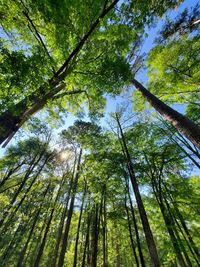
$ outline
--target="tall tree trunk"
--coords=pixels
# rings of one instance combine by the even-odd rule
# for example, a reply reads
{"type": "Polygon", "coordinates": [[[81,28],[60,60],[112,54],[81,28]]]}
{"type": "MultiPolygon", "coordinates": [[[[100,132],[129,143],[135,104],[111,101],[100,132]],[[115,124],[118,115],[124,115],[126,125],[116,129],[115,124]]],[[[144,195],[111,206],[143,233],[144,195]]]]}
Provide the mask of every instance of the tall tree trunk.
{"type": "Polygon", "coordinates": [[[164,220],[165,222],[166,227],[172,243],[173,245],[174,251],[177,257],[179,264],[181,267],[185,267],[187,266],[181,253],[180,246],[179,248],[179,243],[174,232],[175,224],[174,226],[174,221],[170,219],[170,217],[164,204],[163,201],[161,192],[157,192],[157,187],[154,182],[153,185],[152,185],[155,196],[164,220]]]}
{"type": "Polygon", "coordinates": [[[126,196],[125,197],[125,206],[127,217],[129,231],[130,241],[131,239],[131,244],[135,260],[136,264],[137,267],[140,267],[138,258],[137,256],[135,243],[133,239],[133,236],[132,231],[130,218],[129,213],[129,209],[128,211],[126,196]]]}
{"type": "Polygon", "coordinates": [[[68,214],[67,220],[63,237],[61,250],[58,265],[58,267],[62,267],[64,263],[64,259],[67,246],[68,240],[68,236],[71,222],[74,206],[76,190],[77,190],[78,180],[80,173],[81,161],[82,151],[82,147],[80,150],[79,157],[77,165],[77,169],[76,176],[75,176],[73,188],[72,193],[73,194],[71,199],[70,206],[68,214]]]}
{"type": "Polygon", "coordinates": [[[19,234],[19,232],[22,237],[23,228],[22,223],[21,225],[21,221],[18,226],[17,227],[17,228],[13,234],[13,236],[11,241],[0,258],[1,266],[2,267],[7,267],[8,265],[8,260],[12,251],[13,251],[14,247],[17,237],[19,234]]]}
{"type": "MultiPolygon", "coordinates": [[[[6,139],[10,140],[18,130],[24,123],[28,119],[35,113],[42,109],[49,100],[54,100],[55,96],[65,87],[65,83],[63,81],[69,73],[69,64],[74,60],[81,50],[82,48],[100,23],[103,18],[107,15],[110,10],[112,10],[119,0],[114,0],[109,6],[104,8],[99,16],[91,26],[87,33],[81,39],[68,57],[64,63],[54,75],[51,79],[50,79],[33,94],[28,96],[9,110],[9,109],[4,112],[0,115],[0,144],[7,140],[6,139]]],[[[68,94],[73,94],[77,92],[68,92],[68,94]]],[[[80,90],[79,92],[84,92],[80,90]]]]}
{"type": "Polygon", "coordinates": [[[45,230],[44,235],[42,239],[42,242],[39,248],[39,249],[34,265],[34,267],[38,267],[42,257],[44,249],[46,242],[47,237],[50,227],[53,216],[55,209],[56,208],[52,208],[51,211],[48,222],[47,223],[45,230]]]}
{"type": "Polygon", "coordinates": [[[76,267],[77,266],[77,262],[78,248],[79,235],[80,231],[81,222],[83,210],[85,197],[86,191],[86,183],[85,181],[85,186],[83,195],[82,199],[82,203],[81,205],[79,218],[78,222],[77,231],[75,245],[74,252],[74,256],[73,267],[76,267]]]}
{"type": "Polygon", "coordinates": [[[93,267],[97,267],[97,263],[98,245],[99,227],[99,205],[97,204],[95,204],[95,207],[92,220],[92,225],[91,242],[91,261],[90,266],[93,267]]]}
{"type": "Polygon", "coordinates": [[[116,248],[116,267],[121,267],[121,260],[120,253],[120,249],[119,244],[117,239],[116,248]]]}
{"type": "Polygon", "coordinates": [[[83,255],[81,267],[85,267],[85,263],[87,248],[88,248],[89,240],[90,227],[92,214],[90,213],[88,214],[87,223],[87,227],[85,241],[83,255]]]}
{"type": "Polygon", "coordinates": [[[27,181],[34,169],[42,158],[44,154],[44,150],[42,150],[39,155],[36,152],[36,154],[31,161],[29,166],[20,185],[16,192],[14,194],[10,203],[6,208],[3,213],[2,218],[0,221],[0,226],[1,228],[5,220],[9,214],[9,211],[12,207],[17,198],[27,181]],[[37,158],[38,156],[38,160],[37,158]]]}
{"type": "Polygon", "coordinates": [[[0,221],[0,227],[2,226],[5,219],[6,219],[10,209],[11,209],[14,203],[22,189],[29,177],[31,173],[37,164],[39,162],[40,158],[35,162],[35,160],[37,156],[36,154],[35,156],[32,161],[31,161],[29,166],[19,187],[12,198],[9,205],[8,205],[3,213],[2,218],[0,221]]]}
{"type": "Polygon", "coordinates": [[[134,209],[133,206],[130,194],[129,185],[128,186],[127,176],[125,172],[125,180],[128,193],[129,201],[131,209],[131,211],[134,227],[136,238],[137,244],[140,260],[141,266],[144,267],[145,267],[145,262],[142,250],[140,236],[139,237],[139,232],[137,224],[137,222],[134,209]]]}
{"type": "Polygon", "coordinates": [[[127,159],[127,166],[134,192],[140,215],[147,243],[152,263],[154,267],[160,267],[160,265],[157,251],[152,232],[149,223],[147,215],[144,206],[139,190],[137,181],[135,175],[131,159],[125,139],[118,115],[116,113],[116,120],[118,124],[120,132],[122,143],[122,150],[124,151],[126,159],[127,159]]]}
{"type": "Polygon", "coordinates": [[[46,242],[47,236],[49,232],[50,227],[53,217],[56,207],[58,199],[60,195],[60,193],[64,179],[67,177],[63,176],[60,183],[58,191],[56,195],[56,197],[54,201],[53,206],[51,209],[51,212],[48,220],[46,226],[42,240],[42,241],[39,248],[36,259],[34,263],[34,267],[38,267],[40,263],[43,253],[46,242]]]}
{"type": "MultiPolygon", "coordinates": [[[[35,215],[32,226],[31,225],[31,229],[29,233],[26,241],[20,253],[18,261],[17,267],[22,267],[23,265],[24,258],[27,250],[27,248],[32,237],[33,233],[34,230],[40,214],[42,207],[44,203],[43,201],[40,205],[40,206],[35,215]]],[[[45,191],[43,197],[45,200],[46,195],[48,192],[50,185],[50,183],[49,183],[46,190],[45,191]]]]}
{"type": "MultiPolygon", "coordinates": [[[[177,242],[178,243],[180,248],[184,255],[185,259],[187,263],[185,266],[190,267],[192,267],[192,264],[187,253],[187,251],[186,251],[181,239],[179,233],[176,228],[176,227],[173,228],[174,232],[175,236],[176,236],[177,242]]],[[[171,211],[170,206],[166,198],[164,196],[163,198],[164,202],[167,209],[169,215],[169,219],[171,223],[175,226],[175,221],[173,215],[171,211]]]]}
{"type": "Polygon", "coordinates": [[[107,267],[108,266],[107,263],[107,224],[106,207],[106,185],[107,184],[103,185],[102,190],[102,206],[101,211],[102,227],[103,243],[103,267],[107,267]]]}
{"type": "Polygon", "coordinates": [[[62,235],[64,224],[66,217],[67,214],[69,201],[71,194],[73,184],[74,174],[75,176],[76,161],[76,157],[75,157],[73,169],[72,174],[71,180],[70,181],[68,187],[67,195],[65,201],[65,206],[61,216],[60,223],[59,222],[57,237],[54,252],[52,256],[52,261],[51,266],[54,267],[56,266],[58,254],[61,240],[62,236],[62,235]]]}
{"type": "Polygon", "coordinates": [[[176,214],[172,214],[174,218],[174,222],[175,222],[186,243],[189,249],[191,254],[192,254],[192,258],[196,261],[198,267],[200,267],[199,259],[196,255],[191,244],[187,238],[187,236],[185,232],[184,233],[184,228],[183,230],[179,221],[178,221],[175,215],[176,214]]]}
{"type": "MultiPolygon", "coordinates": [[[[50,154],[44,161],[42,165],[37,172],[33,178],[24,195],[21,199],[16,207],[12,212],[8,218],[2,230],[2,232],[5,232],[12,221],[13,218],[21,206],[28,194],[36,180],[40,174],[42,170],[51,156],[50,154]]],[[[21,192],[18,190],[19,191],[18,194],[21,192]]],[[[4,220],[5,222],[5,218],[4,216],[4,220]]],[[[8,213],[7,215],[9,215],[8,213]]]]}
{"type": "Polygon", "coordinates": [[[132,83],[142,94],[145,99],[162,115],[164,116],[166,120],[170,122],[174,127],[190,140],[193,144],[199,148],[200,148],[200,127],[192,121],[187,118],[183,115],[173,109],[160,100],[146,89],[142,84],[137,81],[137,80],[133,79],[132,83]]]}
{"type": "Polygon", "coordinates": [[[196,166],[197,167],[200,169],[200,164],[192,157],[194,156],[191,156],[189,152],[187,152],[185,148],[180,145],[175,139],[171,137],[171,139],[175,144],[176,142],[176,144],[184,153],[196,166]]]}
{"type": "MultiPolygon", "coordinates": [[[[165,183],[163,183],[164,187],[165,187],[165,191],[167,194],[166,196],[164,195],[163,194],[165,202],[168,208],[168,210],[171,215],[172,216],[175,223],[178,227],[189,248],[192,255],[198,266],[200,266],[199,257],[199,252],[191,236],[184,219],[178,207],[170,193],[165,183]],[[171,204],[172,204],[175,210],[175,213],[172,209],[171,211],[170,205],[171,204]],[[168,196],[170,200],[170,204],[168,202],[167,198],[168,196]],[[178,222],[177,218],[179,219],[180,223],[178,222]]],[[[186,258],[188,258],[187,255],[186,258]]]]}
{"type": "MultiPolygon", "coordinates": [[[[200,259],[200,254],[197,247],[196,246],[191,235],[189,230],[181,213],[179,210],[179,209],[177,205],[173,199],[170,193],[167,188],[168,187],[165,187],[167,191],[168,196],[170,197],[170,201],[172,204],[176,212],[176,214],[178,218],[179,219],[183,229],[193,250],[195,254],[195,256],[194,256],[196,259],[200,259]]],[[[200,265],[199,261],[198,260],[197,263],[199,267],[200,265]]]]}
{"type": "Polygon", "coordinates": [[[4,176],[0,183],[0,189],[10,177],[23,165],[25,164],[25,161],[24,161],[20,163],[16,166],[14,167],[13,165],[12,167],[4,176]]]}

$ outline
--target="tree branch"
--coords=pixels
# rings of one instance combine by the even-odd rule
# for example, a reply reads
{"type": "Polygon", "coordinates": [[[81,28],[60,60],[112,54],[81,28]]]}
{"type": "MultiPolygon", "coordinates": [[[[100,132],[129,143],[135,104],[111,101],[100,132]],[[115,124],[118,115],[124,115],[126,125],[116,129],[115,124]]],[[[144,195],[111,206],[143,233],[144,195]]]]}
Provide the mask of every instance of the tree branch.
{"type": "Polygon", "coordinates": [[[86,93],[86,91],[84,90],[76,90],[78,91],[73,91],[61,93],[57,95],[56,95],[52,98],[53,100],[58,99],[67,95],[72,95],[82,93],[86,93]]]}
{"type": "Polygon", "coordinates": [[[69,62],[77,55],[85,43],[88,39],[91,34],[93,33],[97,26],[100,22],[105,16],[119,1],[120,0],[115,0],[107,9],[103,10],[103,11],[100,15],[92,25],[90,29],[83,37],[77,45],[76,47],[71,53],[64,63],[56,73],[55,76],[56,77],[60,76],[59,80],[61,80],[65,78],[68,67],[69,62]]]}
{"type": "MultiPolygon", "coordinates": [[[[28,27],[35,37],[39,43],[41,43],[47,55],[50,60],[52,62],[53,60],[50,54],[49,53],[49,52],[40,35],[40,34],[36,28],[34,24],[32,19],[30,18],[28,14],[29,12],[28,8],[25,6],[22,0],[20,0],[20,1],[23,6],[25,10],[22,11],[23,15],[25,16],[28,21],[28,27]],[[32,31],[31,27],[33,28],[34,32],[32,31]]],[[[51,65],[51,66],[53,73],[57,73],[56,72],[54,67],[51,62],[51,65]]]]}

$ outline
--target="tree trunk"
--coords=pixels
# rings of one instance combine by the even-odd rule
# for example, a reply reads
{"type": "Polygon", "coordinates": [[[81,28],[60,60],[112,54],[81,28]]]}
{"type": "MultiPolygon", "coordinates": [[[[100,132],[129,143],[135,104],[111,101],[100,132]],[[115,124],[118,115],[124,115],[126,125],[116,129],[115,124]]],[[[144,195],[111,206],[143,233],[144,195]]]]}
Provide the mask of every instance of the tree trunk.
{"type": "MultiPolygon", "coordinates": [[[[34,94],[30,95],[14,106],[11,110],[7,110],[0,115],[0,144],[7,140],[6,139],[10,140],[18,130],[24,123],[26,121],[35,113],[42,109],[49,100],[53,100],[60,91],[65,88],[65,83],[61,81],[63,81],[67,76],[69,72],[69,63],[73,61],[74,59],[79,53],[84,45],[100,23],[102,19],[106,16],[109,11],[112,10],[119,0],[114,0],[109,7],[103,9],[99,16],[91,26],[89,30],[82,38],[73,50],[64,63],[54,75],[54,76],[41,86],[34,94]],[[13,110],[15,111],[13,114],[13,110]]],[[[68,94],[73,94],[77,92],[68,92],[68,94]]]]}
{"type": "Polygon", "coordinates": [[[129,187],[127,180],[126,174],[125,172],[125,177],[126,185],[128,193],[129,201],[130,202],[131,212],[133,220],[134,227],[136,238],[138,250],[140,258],[140,262],[142,267],[145,267],[145,262],[141,246],[141,242],[138,229],[137,222],[135,215],[135,213],[132,202],[130,194],[129,187]]]}
{"type": "Polygon", "coordinates": [[[53,216],[55,209],[53,208],[52,207],[49,219],[46,226],[44,234],[41,245],[40,245],[39,249],[34,265],[34,267],[38,267],[43,253],[46,242],[47,237],[50,227],[53,216]]]}
{"type": "MultiPolygon", "coordinates": [[[[192,264],[190,260],[186,250],[185,249],[184,245],[183,245],[179,234],[176,228],[177,227],[174,227],[174,233],[176,237],[178,245],[179,243],[180,248],[183,253],[185,257],[185,259],[187,263],[185,266],[190,267],[192,267],[192,264]]],[[[171,223],[175,226],[175,221],[174,218],[173,214],[171,212],[170,206],[166,198],[164,196],[164,202],[166,206],[169,216],[169,219],[171,223]]]]}
{"type": "Polygon", "coordinates": [[[107,267],[108,266],[107,263],[107,224],[106,207],[106,184],[105,184],[102,189],[102,206],[101,210],[102,226],[103,243],[103,267],[107,267]]]}
{"type": "Polygon", "coordinates": [[[40,156],[36,162],[35,161],[37,157],[37,154],[36,154],[30,163],[29,167],[28,168],[20,185],[16,192],[14,194],[10,203],[6,208],[6,209],[3,214],[2,217],[2,219],[0,221],[0,227],[1,227],[5,219],[6,219],[10,209],[11,209],[18,196],[25,184],[34,168],[36,167],[42,156],[40,154],[40,156]]]}
{"type": "Polygon", "coordinates": [[[142,94],[145,99],[162,115],[164,116],[166,120],[170,122],[174,127],[190,140],[193,144],[199,148],[200,148],[200,127],[192,121],[187,118],[164,103],[151,93],[141,84],[137,81],[138,80],[133,79],[132,83],[142,94]]]}
{"type": "Polygon", "coordinates": [[[78,221],[77,232],[75,244],[74,253],[74,258],[73,267],[76,267],[77,263],[78,247],[79,236],[81,223],[82,216],[84,204],[85,197],[86,191],[86,183],[85,181],[85,186],[83,195],[82,199],[82,203],[81,205],[79,219],[78,221]]]}
{"type": "Polygon", "coordinates": [[[116,267],[121,267],[121,263],[120,250],[118,241],[117,239],[116,248],[116,267]]]}
{"type": "Polygon", "coordinates": [[[86,254],[89,242],[89,236],[90,230],[91,218],[92,214],[90,214],[92,213],[88,214],[87,225],[86,235],[84,249],[83,254],[82,263],[81,267],[85,267],[85,264],[86,254]]]}
{"type": "MultiPolygon", "coordinates": [[[[6,213],[7,212],[2,221],[1,222],[1,223],[9,216],[3,228],[2,230],[3,234],[7,229],[10,223],[12,223],[12,220],[14,216],[17,212],[21,206],[24,200],[27,196],[33,185],[40,174],[42,170],[51,156],[50,154],[44,161],[42,165],[33,178],[24,195],[19,202],[15,209],[10,213],[10,217],[7,209],[6,213]]],[[[23,182],[19,189],[18,188],[17,192],[14,197],[12,201],[12,205],[13,204],[24,185],[25,184],[25,180],[29,179],[27,177],[23,182]]],[[[11,205],[10,208],[12,207],[11,205]]]]}
{"type": "Polygon", "coordinates": [[[7,175],[6,173],[0,183],[0,189],[10,177],[23,165],[26,163],[24,161],[20,163],[16,166],[14,167],[13,165],[12,167],[7,173],[7,175]]]}
{"type": "Polygon", "coordinates": [[[133,239],[132,229],[131,227],[131,223],[130,219],[129,212],[127,205],[126,196],[125,197],[125,206],[127,217],[129,231],[130,241],[131,239],[131,244],[135,260],[136,264],[137,267],[140,267],[138,258],[136,252],[136,248],[135,243],[133,239]]]}
{"type": "Polygon", "coordinates": [[[152,263],[154,267],[160,267],[160,265],[157,251],[152,232],[149,223],[147,215],[144,206],[139,190],[138,186],[133,167],[130,155],[126,143],[122,129],[119,119],[118,115],[116,113],[116,118],[119,128],[122,141],[122,150],[124,151],[126,159],[127,159],[127,166],[134,192],[140,215],[147,243],[152,263]]]}
{"type": "Polygon", "coordinates": [[[7,267],[8,265],[8,260],[10,257],[11,252],[12,252],[15,247],[15,243],[18,235],[20,234],[22,237],[23,230],[24,230],[22,225],[21,222],[20,222],[18,226],[17,227],[17,228],[13,234],[13,237],[11,241],[4,252],[1,257],[1,267],[7,267]]]}
{"type": "Polygon", "coordinates": [[[185,150],[187,149],[183,149],[185,148],[181,146],[176,140],[171,137],[170,139],[175,143],[176,143],[176,144],[184,153],[194,164],[195,165],[200,169],[200,164],[189,154],[190,153],[185,150]]]}
{"type": "Polygon", "coordinates": [[[59,223],[57,236],[56,243],[53,255],[52,256],[52,261],[51,266],[54,267],[56,266],[57,259],[60,245],[65,220],[67,214],[69,201],[71,194],[73,183],[74,176],[75,172],[76,163],[76,159],[75,157],[74,163],[72,175],[70,182],[68,187],[67,196],[65,200],[65,206],[61,216],[60,223],[59,223]]]}
{"type": "Polygon", "coordinates": [[[165,222],[165,225],[167,229],[169,235],[172,243],[173,245],[174,251],[177,257],[179,263],[181,267],[185,267],[187,266],[181,253],[178,240],[177,240],[174,232],[175,224],[174,226],[174,221],[170,219],[169,215],[165,206],[162,199],[162,195],[157,192],[156,191],[155,185],[153,185],[153,189],[157,202],[159,206],[165,222]]]}
{"type": "Polygon", "coordinates": [[[164,184],[164,185],[167,195],[169,198],[175,210],[175,212],[171,212],[170,209],[170,205],[168,202],[166,197],[163,199],[165,199],[165,203],[167,203],[168,209],[173,217],[175,222],[176,223],[184,238],[198,266],[200,266],[199,259],[200,257],[198,249],[195,244],[190,234],[189,230],[181,213],[178,207],[170,193],[165,183],[164,184]],[[177,217],[179,219],[180,223],[177,221],[177,217]]]}
{"type": "MultiPolygon", "coordinates": [[[[39,209],[38,209],[34,218],[33,223],[31,227],[31,229],[28,235],[28,237],[20,253],[18,262],[17,267],[22,267],[27,248],[32,237],[33,232],[35,228],[36,224],[38,220],[38,218],[40,214],[40,212],[44,203],[43,201],[40,205],[39,209]]],[[[48,192],[50,185],[49,183],[47,187],[47,188],[44,193],[43,198],[44,200],[46,196],[46,195],[48,192]]]]}
{"type": "Polygon", "coordinates": [[[72,217],[74,206],[76,190],[77,190],[78,180],[80,172],[81,161],[82,151],[82,147],[80,150],[79,157],[78,161],[77,168],[76,176],[75,176],[73,188],[72,193],[73,194],[71,199],[70,206],[68,214],[67,220],[63,237],[62,245],[59,259],[58,266],[58,267],[62,267],[64,263],[64,259],[67,246],[68,238],[69,231],[72,217]]]}
{"type": "Polygon", "coordinates": [[[46,242],[47,236],[49,232],[50,227],[52,219],[53,219],[53,217],[57,203],[59,197],[63,182],[65,178],[65,176],[63,176],[59,186],[58,193],[57,191],[56,197],[54,201],[53,206],[51,209],[51,212],[46,226],[45,230],[40,247],[39,248],[36,259],[34,265],[34,267],[38,267],[40,263],[43,253],[46,242]]]}
{"type": "Polygon", "coordinates": [[[97,267],[97,263],[98,245],[99,227],[99,205],[97,204],[96,203],[95,207],[92,220],[92,225],[91,242],[91,261],[90,266],[93,267],[97,267]]]}
{"type": "Polygon", "coordinates": [[[175,215],[176,214],[172,214],[174,218],[174,222],[175,222],[186,243],[189,249],[191,254],[192,254],[192,258],[196,261],[198,267],[200,267],[200,264],[198,259],[200,258],[196,256],[195,251],[194,251],[192,246],[190,242],[187,238],[187,236],[183,229],[182,228],[180,223],[177,219],[175,215]]]}

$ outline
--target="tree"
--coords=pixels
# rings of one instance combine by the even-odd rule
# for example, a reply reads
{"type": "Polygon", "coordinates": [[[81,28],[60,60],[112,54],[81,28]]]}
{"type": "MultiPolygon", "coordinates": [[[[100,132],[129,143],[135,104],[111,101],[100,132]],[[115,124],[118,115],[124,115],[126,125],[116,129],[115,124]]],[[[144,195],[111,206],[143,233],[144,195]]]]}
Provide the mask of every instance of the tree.
{"type": "Polygon", "coordinates": [[[147,90],[144,86],[134,79],[133,83],[137,89],[141,92],[143,96],[160,114],[164,116],[166,120],[167,120],[178,130],[185,136],[196,146],[200,149],[200,127],[190,120],[170,107],[168,106],[147,90]]]}
{"type": "Polygon", "coordinates": [[[119,119],[119,114],[116,113],[116,120],[118,124],[121,139],[122,149],[127,161],[127,167],[130,177],[133,188],[137,203],[140,214],[141,219],[145,235],[147,243],[153,266],[160,266],[159,260],[156,247],[150,227],[148,220],[148,218],[144,207],[137,183],[136,178],[131,159],[126,143],[121,125],[119,119]]]}
{"type": "MultiPolygon", "coordinates": [[[[172,22],[166,23],[158,36],[161,42],[156,43],[147,60],[149,79],[148,90],[134,78],[133,83],[137,88],[136,93],[143,104],[148,100],[171,124],[148,110],[133,113],[128,101],[124,103],[128,108],[119,109],[104,121],[99,118],[105,114],[104,109],[108,94],[116,95],[128,92],[132,77],[144,66],[144,59],[140,52],[147,28],[179,4],[180,0],[148,1],[119,1],[115,0],[95,1],[49,1],[3,0],[0,15],[1,22],[0,61],[0,118],[2,122],[0,132],[0,139],[6,146],[21,126],[18,136],[6,150],[0,160],[0,258],[1,266],[92,266],[138,266],[200,266],[199,257],[199,239],[197,235],[199,231],[199,179],[198,174],[200,154],[195,144],[199,142],[199,127],[165,104],[185,103],[188,118],[198,123],[198,101],[193,91],[198,90],[198,22],[198,6],[193,9],[191,13],[185,11],[172,22]],[[64,123],[69,112],[73,112],[77,119],[72,126],[56,129],[62,118],[64,123]],[[176,89],[187,94],[184,99],[176,96],[176,89]],[[80,120],[85,117],[83,112],[87,113],[86,121],[80,120]],[[35,118],[31,116],[41,111],[35,118]]],[[[136,98],[133,103],[140,108],[136,98]]]]}
{"type": "MultiPolygon", "coordinates": [[[[18,97],[12,101],[5,101],[3,107],[0,118],[1,123],[0,142],[2,143],[13,136],[24,123],[34,114],[42,109],[48,102],[60,99],[61,110],[66,106],[66,102],[67,96],[73,96],[83,103],[86,99],[91,103],[87,98],[98,99],[91,111],[94,115],[99,98],[102,103],[102,84],[107,85],[104,90],[114,93],[119,92],[119,88],[125,85],[130,78],[130,67],[126,60],[126,55],[129,49],[130,43],[137,39],[137,32],[143,31],[143,24],[152,22],[156,15],[161,16],[167,8],[174,8],[180,1],[160,1],[156,8],[153,1],[148,5],[143,1],[142,5],[131,1],[120,6],[122,12],[114,12],[114,7],[117,7],[118,0],[111,2],[107,1],[102,5],[101,1],[95,2],[92,7],[90,1],[87,1],[84,6],[81,4],[81,12],[76,11],[80,9],[80,3],[78,0],[73,2],[70,7],[64,3],[60,4],[59,8],[55,8],[51,1],[47,1],[43,4],[28,3],[22,1],[14,3],[5,3],[2,13],[4,33],[9,32],[14,33],[11,41],[18,45],[17,39],[20,34],[25,45],[30,47],[31,55],[27,56],[26,49],[22,48],[21,51],[13,52],[11,48],[10,53],[6,47],[2,48],[6,51],[6,56],[3,60],[3,66],[7,58],[12,62],[13,57],[22,58],[16,81],[14,81],[15,89],[12,93],[18,97]],[[26,67],[34,58],[39,68],[34,68],[34,73],[39,74],[39,86],[38,79],[34,79],[33,85],[29,90],[23,82],[26,76],[33,73],[31,67],[26,67]],[[46,64],[41,64],[40,56],[44,57],[44,61],[48,63],[47,71],[42,67],[46,64]],[[85,20],[83,25],[82,14],[88,14],[89,20],[85,20]],[[9,15],[5,16],[7,7],[10,10],[9,15]],[[22,75],[23,79],[20,84],[18,78],[22,75]],[[67,30],[66,25],[70,25],[70,31],[67,30]],[[73,16],[74,12],[78,13],[77,16],[73,16]],[[68,44],[65,46],[66,40],[68,40],[68,44]],[[85,65],[89,68],[85,71],[85,65]],[[103,21],[101,28],[100,21],[103,21]],[[68,14],[65,18],[63,14],[68,14]],[[129,22],[124,21],[124,17],[129,22]],[[67,54],[67,58],[62,56],[67,54]],[[109,14],[106,20],[104,18],[109,14]],[[68,89],[66,91],[66,82],[68,89]],[[18,16],[14,15],[18,12],[18,16]],[[88,76],[86,80],[84,76],[88,76]],[[141,16],[137,15],[140,12],[141,16]],[[46,26],[48,23],[48,30],[46,26]]],[[[5,84],[8,76],[7,72],[13,76],[12,70],[7,67],[6,71],[3,69],[3,77],[5,76],[5,84]]]]}

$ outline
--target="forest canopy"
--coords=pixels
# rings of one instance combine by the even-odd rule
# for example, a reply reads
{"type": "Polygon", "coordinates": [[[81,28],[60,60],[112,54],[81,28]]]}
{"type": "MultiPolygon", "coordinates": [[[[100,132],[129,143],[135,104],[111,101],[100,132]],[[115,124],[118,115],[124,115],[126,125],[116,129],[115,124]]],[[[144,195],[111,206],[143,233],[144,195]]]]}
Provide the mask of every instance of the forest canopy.
{"type": "Polygon", "coordinates": [[[200,42],[199,34],[200,16],[200,7],[197,1],[165,0],[139,0],[56,0],[0,0],[0,143],[3,147],[0,160],[0,266],[5,267],[39,266],[50,267],[130,267],[169,266],[192,267],[200,266],[199,212],[200,194],[200,42]],[[154,41],[150,44],[150,39],[152,32],[154,41]]]}

